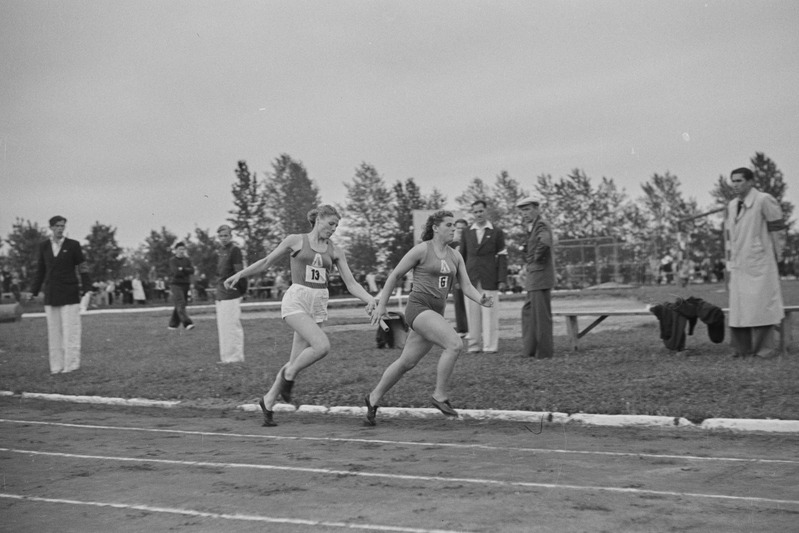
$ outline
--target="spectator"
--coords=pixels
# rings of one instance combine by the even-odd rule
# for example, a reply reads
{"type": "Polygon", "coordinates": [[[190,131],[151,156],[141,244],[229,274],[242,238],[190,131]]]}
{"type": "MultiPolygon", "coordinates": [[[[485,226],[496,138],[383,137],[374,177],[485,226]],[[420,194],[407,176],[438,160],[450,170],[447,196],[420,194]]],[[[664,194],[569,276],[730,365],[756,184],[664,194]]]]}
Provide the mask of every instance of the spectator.
{"type": "Polygon", "coordinates": [[[199,302],[200,301],[206,301],[208,297],[208,292],[209,282],[206,275],[203,272],[195,283],[195,285],[199,302]]]}
{"type": "Polygon", "coordinates": [[[42,289],[44,293],[44,302],[48,328],[49,361],[52,374],[72,372],[80,368],[81,344],[81,323],[80,312],[81,290],[85,293],[91,293],[91,284],[88,274],[88,269],[79,242],[65,237],[64,233],[67,220],[61,216],[54,216],[48,221],[53,236],[39,245],[37,269],[31,291],[31,297],[35,297],[42,289]]]}
{"type": "MultiPolygon", "coordinates": [[[[465,299],[459,282],[455,280],[452,290],[456,325],[455,326],[456,332],[463,338],[469,333],[465,299]]],[[[454,249],[460,252],[462,247],[463,234],[468,229],[468,222],[462,218],[455,221],[455,232],[454,239],[449,245],[454,249]]]]}
{"type": "Polygon", "coordinates": [[[132,297],[135,303],[140,304],[146,304],[146,297],[143,284],[141,279],[140,274],[136,273],[134,278],[131,282],[132,290],[132,297]]]}
{"type": "Polygon", "coordinates": [[[155,295],[156,299],[160,302],[166,301],[166,285],[164,279],[160,277],[158,277],[155,282],[155,295]]]}
{"type": "Polygon", "coordinates": [[[729,277],[729,323],[734,357],[754,356],[768,358],[779,355],[774,326],[780,323],[785,316],[777,264],[783,250],[786,227],[780,205],[774,197],[755,188],[754,174],[749,168],[738,168],[731,172],[730,180],[732,188],[737,197],[728,204],[726,218],[725,245],[729,277]]]}
{"type": "Polygon", "coordinates": [[[239,247],[232,242],[232,228],[227,224],[219,226],[216,233],[220,244],[218,251],[217,274],[217,282],[215,294],[215,302],[219,341],[220,359],[222,363],[244,362],[244,333],[241,321],[241,303],[243,295],[247,292],[247,278],[242,278],[237,285],[227,289],[224,282],[227,278],[242,270],[244,266],[243,256],[239,247]]]}
{"type": "Polygon", "coordinates": [[[503,230],[486,219],[486,201],[478,200],[471,204],[471,212],[474,217],[473,223],[463,234],[460,250],[464,260],[470,281],[478,292],[485,292],[494,302],[494,306],[482,306],[478,302],[470,300],[466,303],[467,320],[469,329],[468,338],[468,353],[494,353],[498,352],[499,332],[499,293],[507,288],[507,252],[503,230]]]}
{"type": "Polygon", "coordinates": [[[527,197],[516,203],[522,214],[523,221],[526,226],[527,236],[524,246],[524,254],[526,262],[526,274],[525,287],[527,298],[522,308],[522,321],[523,355],[528,357],[549,358],[553,356],[553,327],[551,307],[551,292],[555,282],[553,235],[549,225],[541,216],[540,207],[541,201],[535,197],[527,197]]]}
{"type": "Polygon", "coordinates": [[[187,250],[186,245],[182,242],[178,242],[174,247],[175,255],[169,260],[170,271],[172,276],[170,285],[174,306],[173,312],[168,325],[168,329],[175,330],[182,324],[186,330],[190,330],[194,328],[194,324],[187,312],[188,297],[191,284],[192,275],[194,271],[191,261],[187,256],[187,250]]]}

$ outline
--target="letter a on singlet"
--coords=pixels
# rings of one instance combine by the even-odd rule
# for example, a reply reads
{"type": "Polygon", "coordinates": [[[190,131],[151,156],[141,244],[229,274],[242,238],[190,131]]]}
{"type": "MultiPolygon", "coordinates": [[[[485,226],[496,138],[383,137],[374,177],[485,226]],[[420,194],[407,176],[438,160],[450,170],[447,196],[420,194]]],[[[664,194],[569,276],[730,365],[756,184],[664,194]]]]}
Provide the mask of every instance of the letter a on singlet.
{"type": "Polygon", "coordinates": [[[441,267],[440,272],[443,273],[450,273],[451,271],[446,261],[445,260],[441,260],[441,267]]]}
{"type": "Polygon", "coordinates": [[[313,261],[312,266],[319,268],[323,267],[323,261],[320,254],[316,253],[313,261]]]}

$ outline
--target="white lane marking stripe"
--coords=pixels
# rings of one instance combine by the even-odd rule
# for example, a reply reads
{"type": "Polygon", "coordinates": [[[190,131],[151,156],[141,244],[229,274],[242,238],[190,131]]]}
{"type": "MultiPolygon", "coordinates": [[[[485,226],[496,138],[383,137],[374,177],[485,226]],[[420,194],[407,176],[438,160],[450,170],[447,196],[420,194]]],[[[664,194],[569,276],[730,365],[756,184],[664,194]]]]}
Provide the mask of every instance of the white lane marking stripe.
{"type": "Polygon", "coordinates": [[[656,454],[629,452],[612,452],[558,449],[549,449],[514,447],[503,447],[475,444],[399,441],[376,439],[342,438],[326,437],[304,437],[273,435],[211,432],[115,426],[77,424],[54,422],[4,419],[0,418],[0,423],[13,423],[35,425],[45,425],[83,429],[102,430],[137,431],[143,432],[222,437],[227,438],[249,438],[275,440],[315,441],[414,446],[471,449],[478,449],[492,451],[508,451],[540,453],[609,456],[622,457],[690,460],[691,461],[707,461],[789,464],[799,464],[799,460],[777,459],[691,456],[687,455],[656,454]]]}
{"type": "Polygon", "coordinates": [[[261,522],[280,524],[303,525],[323,527],[333,527],[362,530],[368,530],[404,533],[461,533],[453,530],[429,529],[369,524],[356,524],[340,522],[332,522],[303,519],[281,518],[270,517],[258,515],[202,512],[194,510],[164,507],[155,507],[147,505],[104,502],[85,501],[68,499],[48,498],[4,493],[0,493],[0,498],[23,500],[38,502],[115,508],[184,515],[196,517],[261,522]]]}
{"type": "Polygon", "coordinates": [[[393,474],[373,472],[338,470],[323,468],[295,467],[258,464],[176,460],[73,454],[58,452],[46,452],[4,448],[0,448],[0,452],[81,459],[150,463],[173,465],[225,468],[246,468],[260,470],[275,470],[341,476],[381,478],[403,480],[475,484],[512,487],[555,489],[564,489],[582,491],[597,491],[681,497],[689,497],[780,504],[799,505],[799,500],[786,500],[756,497],[749,497],[714,494],[706,494],[619,487],[577,485],[497,480],[478,478],[465,478],[403,474],[393,474]]]}

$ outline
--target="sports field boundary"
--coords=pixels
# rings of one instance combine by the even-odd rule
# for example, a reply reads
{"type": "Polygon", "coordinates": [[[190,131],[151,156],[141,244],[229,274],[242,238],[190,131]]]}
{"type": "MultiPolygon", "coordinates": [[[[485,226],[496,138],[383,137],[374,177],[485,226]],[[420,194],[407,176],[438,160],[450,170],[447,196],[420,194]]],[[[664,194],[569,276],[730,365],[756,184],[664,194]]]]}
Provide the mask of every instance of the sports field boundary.
{"type": "MultiPolygon", "coordinates": [[[[459,418],[452,420],[494,420],[546,425],[555,424],[569,424],[610,427],[646,427],[698,429],[799,434],[799,420],[710,418],[696,423],[682,417],[639,415],[618,415],[523,411],[519,410],[459,409],[459,418]]],[[[78,403],[115,406],[169,408],[192,408],[220,410],[233,408],[247,412],[261,412],[256,402],[233,405],[229,402],[209,400],[197,401],[166,401],[137,398],[132,399],[107,397],[0,391],[0,397],[78,403]]],[[[305,405],[296,406],[278,403],[273,410],[277,412],[300,415],[307,414],[347,416],[354,418],[362,418],[366,407],[305,405]]],[[[381,407],[378,416],[389,418],[442,418],[441,412],[433,408],[381,407]]]]}

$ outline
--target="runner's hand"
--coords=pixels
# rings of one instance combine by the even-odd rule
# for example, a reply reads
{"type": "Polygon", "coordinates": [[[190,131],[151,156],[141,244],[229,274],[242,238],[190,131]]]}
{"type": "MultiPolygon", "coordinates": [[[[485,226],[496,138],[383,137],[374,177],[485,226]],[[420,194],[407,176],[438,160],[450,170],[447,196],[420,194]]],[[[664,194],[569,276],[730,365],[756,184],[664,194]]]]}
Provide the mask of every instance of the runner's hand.
{"type": "Polygon", "coordinates": [[[481,298],[480,305],[484,306],[485,307],[493,307],[493,297],[488,295],[485,293],[483,293],[481,298]]]}

